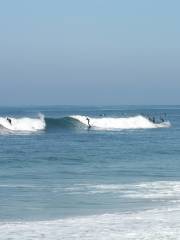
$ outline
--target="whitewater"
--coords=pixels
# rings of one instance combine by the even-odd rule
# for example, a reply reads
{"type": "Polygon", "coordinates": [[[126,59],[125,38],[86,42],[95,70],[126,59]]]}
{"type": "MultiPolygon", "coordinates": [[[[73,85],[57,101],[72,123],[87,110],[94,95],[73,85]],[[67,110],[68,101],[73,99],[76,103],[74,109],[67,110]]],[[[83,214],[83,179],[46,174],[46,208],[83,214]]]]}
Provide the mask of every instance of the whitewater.
{"type": "MultiPolygon", "coordinates": [[[[137,184],[124,184],[118,185],[114,184],[100,185],[73,185],[65,190],[71,194],[79,194],[79,191],[84,194],[92,195],[96,194],[100,195],[113,193],[116,198],[120,198],[119,194],[123,195],[126,199],[130,198],[134,199],[150,199],[161,203],[162,205],[153,209],[119,212],[120,213],[103,214],[83,216],[69,217],[62,219],[39,221],[16,221],[0,222],[1,240],[12,239],[24,239],[31,240],[35,239],[56,240],[62,239],[63,240],[95,240],[99,239],[110,240],[135,240],[139,239],[143,240],[162,239],[166,240],[173,239],[180,239],[180,198],[179,194],[180,190],[180,181],[157,181],[155,182],[144,182],[137,184]]],[[[16,187],[31,188],[36,186],[28,186],[24,184],[16,187]]],[[[15,184],[9,187],[14,188],[15,184]]],[[[8,187],[8,186],[1,186],[0,187],[8,187]]]]}
{"type": "Polygon", "coordinates": [[[25,222],[16,222],[2,223],[0,224],[1,238],[3,240],[11,239],[16,240],[21,239],[32,240],[36,239],[41,240],[90,240],[95,240],[99,239],[108,240],[153,240],[151,239],[160,240],[160,239],[167,240],[180,240],[180,207],[172,209],[159,209],[134,213],[118,214],[111,214],[88,216],[84,217],[70,218],[62,220],[62,219],[54,221],[25,222]]]}
{"type": "Polygon", "coordinates": [[[88,120],[89,118],[91,127],[93,127],[97,129],[111,130],[112,129],[144,129],[157,128],[161,128],[170,127],[170,123],[169,121],[158,123],[154,123],[145,117],[139,115],[131,117],[105,117],[101,118],[101,117],[92,118],[88,116],[84,116],[76,115],[75,116],[71,116],[72,118],[77,120],[85,125],[89,126],[88,125],[88,123],[87,118],[88,120]]]}
{"type": "Polygon", "coordinates": [[[0,117],[0,126],[2,130],[17,131],[28,131],[33,132],[41,130],[44,130],[46,126],[46,125],[43,114],[42,116],[41,114],[38,118],[30,118],[26,117],[20,118],[16,118],[12,117],[10,118],[11,122],[11,124],[7,119],[7,117],[0,117]]]}
{"type": "Polygon", "coordinates": [[[1,133],[7,130],[12,133],[21,131],[34,132],[42,130],[45,130],[45,128],[62,127],[71,127],[77,128],[81,126],[76,123],[82,124],[82,126],[87,126],[88,128],[88,123],[87,119],[89,119],[92,129],[101,130],[112,130],[135,129],[140,129],[163,128],[167,128],[171,126],[170,122],[168,121],[158,123],[154,123],[147,118],[140,115],[135,116],[131,117],[94,117],[79,115],[74,115],[66,117],[58,118],[45,118],[45,115],[39,114],[38,118],[31,118],[27,117],[17,118],[11,117],[11,122],[9,122],[7,117],[0,117],[0,125],[1,133]]]}
{"type": "Polygon", "coordinates": [[[102,240],[176,240],[180,239],[180,148],[179,144],[180,134],[180,106],[100,106],[96,107],[70,106],[43,107],[28,107],[24,108],[0,107],[0,221],[0,239],[5,240],[32,240],[36,239],[41,240],[102,240]],[[156,119],[155,124],[148,116],[156,119]],[[87,117],[91,126],[89,129],[87,117]]]}
{"type": "MultiPolygon", "coordinates": [[[[114,184],[98,185],[83,185],[85,184],[71,186],[65,189],[66,192],[70,194],[89,194],[87,195],[96,194],[101,196],[104,194],[114,194],[114,197],[120,198],[120,193],[124,198],[141,199],[151,199],[151,201],[161,202],[161,206],[152,209],[144,210],[137,210],[132,212],[128,211],[116,213],[69,217],[62,219],[39,221],[18,221],[0,222],[1,240],[12,239],[24,239],[31,240],[35,239],[56,240],[62,239],[63,240],[95,240],[100,239],[109,240],[113,239],[114,240],[135,240],[140,239],[144,240],[161,239],[167,240],[172,239],[180,239],[180,220],[180,181],[157,181],[155,182],[144,182],[137,184],[124,184],[118,185],[114,184]]],[[[25,189],[28,187],[32,188],[36,186],[28,186],[26,184],[17,186],[25,189]]],[[[6,187],[15,188],[15,185],[8,186],[0,185],[0,187],[6,187]]],[[[58,187],[61,192],[60,186],[56,187],[56,192],[58,187]]]]}

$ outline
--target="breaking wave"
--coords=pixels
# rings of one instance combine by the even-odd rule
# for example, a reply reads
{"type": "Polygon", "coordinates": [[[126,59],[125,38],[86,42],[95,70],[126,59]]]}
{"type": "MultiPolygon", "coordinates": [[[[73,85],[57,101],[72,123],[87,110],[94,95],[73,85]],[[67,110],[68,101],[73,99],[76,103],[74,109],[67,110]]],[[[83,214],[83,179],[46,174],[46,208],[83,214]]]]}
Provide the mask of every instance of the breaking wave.
{"type": "Polygon", "coordinates": [[[20,118],[15,118],[11,117],[11,118],[4,117],[0,117],[0,126],[1,132],[6,132],[4,131],[10,132],[19,131],[30,132],[34,132],[42,130],[44,130],[46,126],[45,120],[43,115],[39,115],[39,117],[37,118],[30,118],[26,117],[20,118]],[[9,118],[10,120],[10,121],[8,120],[9,118]]]}
{"type": "Polygon", "coordinates": [[[46,118],[42,115],[38,115],[40,116],[36,118],[30,118],[26,117],[20,118],[10,118],[11,122],[9,122],[7,117],[0,117],[0,133],[5,132],[17,132],[21,131],[30,132],[34,132],[46,129],[62,128],[69,129],[75,128],[80,129],[88,129],[88,122],[87,117],[89,120],[89,124],[91,125],[91,129],[100,130],[112,130],[135,129],[141,129],[162,128],[166,128],[171,126],[169,121],[158,123],[154,123],[145,117],[140,115],[132,117],[120,117],[122,118],[114,117],[96,117],[92,118],[88,116],[76,115],[66,117],[58,118],[46,118]]]}
{"type": "Polygon", "coordinates": [[[45,118],[45,119],[48,129],[51,128],[72,128],[83,127],[84,124],[80,123],[78,120],[71,117],[63,117],[61,118],[45,118]]]}
{"type": "MultiPolygon", "coordinates": [[[[151,209],[136,210],[130,211],[109,213],[92,215],[76,216],[62,218],[55,220],[28,221],[24,220],[18,221],[0,221],[1,240],[13,239],[16,240],[27,239],[50,240],[75,240],[95,240],[99,239],[108,240],[138,240],[162,240],[179,239],[180,233],[180,205],[179,201],[180,185],[180,181],[158,181],[156,182],[146,182],[130,184],[115,184],[97,185],[83,184],[73,186],[65,190],[79,192],[86,191],[90,194],[119,193],[120,195],[124,194],[131,198],[136,198],[155,199],[158,201],[163,198],[165,201],[174,200],[174,204],[156,207],[151,209]]],[[[24,185],[1,185],[1,187],[33,187],[37,186],[22,184],[24,185]]]]}
{"type": "Polygon", "coordinates": [[[168,202],[180,202],[180,181],[159,181],[155,182],[147,182],[128,184],[99,184],[95,185],[87,184],[75,184],[65,189],[66,193],[75,195],[78,194],[92,195],[99,194],[116,194],[116,197],[119,198],[121,197],[137,199],[150,199],[154,201],[166,200],[168,202]]]}
{"type": "Polygon", "coordinates": [[[162,240],[179,239],[180,233],[179,224],[180,226],[180,207],[178,206],[173,208],[167,208],[148,210],[131,213],[120,213],[97,215],[77,217],[56,220],[42,221],[0,222],[1,239],[4,240],[10,239],[19,240],[25,239],[52,240],[90,240],[96,240],[100,239],[107,240],[145,240],[162,240]]]}
{"type": "Polygon", "coordinates": [[[141,129],[160,128],[165,128],[170,127],[170,122],[166,121],[167,122],[155,123],[154,123],[147,118],[140,115],[132,117],[128,117],[114,118],[111,117],[91,118],[87,116],[75,115],[70,117],[74,118],[73,119],[77,120],[81,123],[87,126],[88,126],[88,122],[87,117],[89,120],[89,124],[90,122],[91,127],[98,129],[110,130],[117,129],[141,129]]]}

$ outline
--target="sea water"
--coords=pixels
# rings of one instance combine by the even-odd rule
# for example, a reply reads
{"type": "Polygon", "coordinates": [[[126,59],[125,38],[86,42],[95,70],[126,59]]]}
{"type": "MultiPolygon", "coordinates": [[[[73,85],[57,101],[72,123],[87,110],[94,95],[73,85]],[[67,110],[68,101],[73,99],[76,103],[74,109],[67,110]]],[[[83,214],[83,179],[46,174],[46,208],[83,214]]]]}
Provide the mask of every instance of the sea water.
{"type": "Polygon", "coordinates": [[[82,239],[87,240],[152,239],[180,239],[180,110],[180,106],[113,106],[109,107],[103,106],[90,107],[80,106],[62,106],[42,107],[0,107],[0,239],[38,239],[57,240],[82,239]],[[11,118],[11,124],[6,118],[11,118]],[[151,120],[155,117],[155,123],[151,120]]]}

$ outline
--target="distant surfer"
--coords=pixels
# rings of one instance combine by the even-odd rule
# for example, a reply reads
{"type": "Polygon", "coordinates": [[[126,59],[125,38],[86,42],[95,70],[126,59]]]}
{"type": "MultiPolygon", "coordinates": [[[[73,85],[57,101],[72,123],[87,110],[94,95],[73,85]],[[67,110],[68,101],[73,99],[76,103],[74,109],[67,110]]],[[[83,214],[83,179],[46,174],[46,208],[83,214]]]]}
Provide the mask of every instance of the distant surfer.
{"type": "Polygon", "coordinates": [[[11,119],[7,117],[7,121],[11,124],[12,124],[12,120],[11,119]]]}
{"type": "Polygon", "coordinates": [[[160,119],[161,122],[165,122],[166,116],[168,114],[164,113],[163,116],[164,114],[164,118],[161,114],[160,119]]]}
{"type": "Polygon", "coordinates": [[[152,122],[153,122],[153,121],[151,116],[148,116],[148,120],[152,122]]]}
{"type": "Polygon", "coordinates": [[[87,116],[86,120],[88,121],[88,128],[91,128],[90,121],[90,120],[87,116]]]}
{"type": "Polygon", "coordinates": [[[160,120],[162,123],[166,121],[164,119],[161,115],[160,120]]]}
{"type": "Polygon", "coordinates": [[[154,116],[152,117],[148,117],[149,121],[153,122],[151,123],[156,123],[156,120],[154,116]]]}

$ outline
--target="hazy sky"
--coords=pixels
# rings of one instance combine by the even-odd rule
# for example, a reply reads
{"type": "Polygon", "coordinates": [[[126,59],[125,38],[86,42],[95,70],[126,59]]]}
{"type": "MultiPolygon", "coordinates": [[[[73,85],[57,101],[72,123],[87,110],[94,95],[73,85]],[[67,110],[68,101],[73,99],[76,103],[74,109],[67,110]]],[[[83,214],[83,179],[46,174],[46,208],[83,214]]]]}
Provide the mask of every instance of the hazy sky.
{"type": "Polygon", "coordinates": [[[180,104],[180,0],[174,0],[76,0],[8,0],[0,2],[0,105],[39,104],[102,104],[106,105],[135,104],[180,104]]]}

